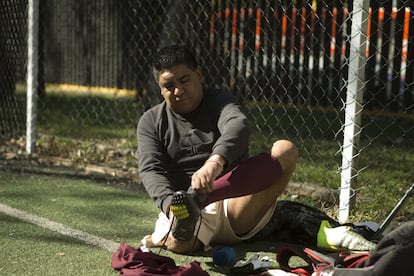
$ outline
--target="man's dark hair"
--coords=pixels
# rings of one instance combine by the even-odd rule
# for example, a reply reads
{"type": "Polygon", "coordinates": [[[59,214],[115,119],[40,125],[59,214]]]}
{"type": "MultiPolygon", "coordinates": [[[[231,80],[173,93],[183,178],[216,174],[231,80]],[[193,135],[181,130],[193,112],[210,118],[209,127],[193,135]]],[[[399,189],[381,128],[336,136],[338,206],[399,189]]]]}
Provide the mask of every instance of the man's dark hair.
{"type": "Polygon", "coordinates": [[[157,76],[158,72],[176,65],[181,64],[187,65],[191,70],[196,70],[198,66],[198,63],[195,55],[191,49],[185,45],[181,45],[175,44],[162,48],[155,54],[153,62],[154,75],[157,76]]]}

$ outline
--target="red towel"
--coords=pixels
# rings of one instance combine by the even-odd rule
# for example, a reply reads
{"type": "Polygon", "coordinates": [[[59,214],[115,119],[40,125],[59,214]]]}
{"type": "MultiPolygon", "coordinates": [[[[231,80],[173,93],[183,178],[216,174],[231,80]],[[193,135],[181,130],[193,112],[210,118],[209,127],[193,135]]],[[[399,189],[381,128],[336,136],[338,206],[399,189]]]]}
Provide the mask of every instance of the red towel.
{"type": "Polygon", "coordinates": [[[156,254],[152,252],[144,252],[139,248],[137,249],[132,247],[125,243],[121,243],[118,249],[114,253],[111,260],[111,267],[121,272],[119,275],[135,276],[140,275],[144,276],[159,275],[186,276],[195,276],[204,275],[208,276],[209,274],[201,268],[200,263],[196,261],[191,262],[187,267],[177,266],[172,258],[156,254]]]}

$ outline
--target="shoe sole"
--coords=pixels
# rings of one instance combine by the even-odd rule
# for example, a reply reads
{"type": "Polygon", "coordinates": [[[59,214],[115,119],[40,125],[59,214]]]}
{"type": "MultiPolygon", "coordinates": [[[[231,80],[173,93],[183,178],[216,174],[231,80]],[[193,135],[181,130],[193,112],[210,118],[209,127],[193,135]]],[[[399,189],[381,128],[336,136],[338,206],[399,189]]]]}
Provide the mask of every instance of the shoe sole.
{"type": "Polygon", "coordinates": [[[192,200],[188,194],[182,191],[177,191],[174,195],[170,209],[174,215],[174,219],[173,223],[172,232],[173,237],[178,240],[185,241],[192,239],[197,221],[198,221],[199,214],[200,212],[197,205],[192,200]]]}

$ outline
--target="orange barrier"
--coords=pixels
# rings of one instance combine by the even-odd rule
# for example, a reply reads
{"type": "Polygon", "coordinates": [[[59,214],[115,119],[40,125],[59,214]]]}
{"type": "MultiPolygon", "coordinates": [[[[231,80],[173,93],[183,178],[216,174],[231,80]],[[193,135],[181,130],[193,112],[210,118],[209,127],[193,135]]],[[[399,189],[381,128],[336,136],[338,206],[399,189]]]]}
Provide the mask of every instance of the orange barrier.
{"type": "MultiPolygon", "coordinates": [[[[298,32],[292,27],[289,34],[293,38],[298,33],[305,36],[306,28],[306,23],[307,9],[303,7],[299,10],[293,7],[290,15],[284,8],[281,15],[275,8],[273,16],[280,17],[281,23],[281,41],[286,41],[288,20],[292,26],[296,26],[297,15],[300,15],[300,27],[298,32]]],[[[224,8],[224,20],[231,21],[231,47],[233,49],[238,48],[242,50],[246,43],[242,40],[239,23],[244,21],[246,17],[246,8],[242,8],[238,9],[234,8],[224,8]]],[[[330,58],[333,58],[336,51],[336,41],[337,33],[340,27],[337,22],[338,11],[338,7],[333,7],[332,10],[327,10],[325,7],[321,9],[321,14],[317,15],[314,8],[309,15],[312,26],[318,15],[321,21],[325,22],[327,13],[331,12],[331,24],[329,32],[331,39],[329,53],[330,58]]],[[[262,44],[261,38],[262,34],[262,19],[264,15],[263,10],[259,8],[255,10],[249,6],[247,16],[251,17],[255,14],[255,51],[259,51],[262,44]]],[[[210,14],[210,46],[213,46],[215,41],[215,25],[218,20],[223,20],[223,10],[218,8],[217,13],[210,14]]],[[[403,44],[407,46],[408,40],[411,11],[410,7],[406,7],[404,12],[403,39],[403,44]]],[[[378,11],[378,18],[376,22],[377,25],[376,30],[378,39],[382,39],[382,28],[385,17],[385,10],[381,6],[378,11]]],[[[369,56],[370,35],[371,37],[373,19],[372,18],[372,8],[369,7],[368,16],[366,56],[369,56]]],[[[397,16],[397,8],[393,7],[391,11],[390,20],[396,20],[397,16]]],[[[343,17],[348,19],[349,15],[348,8],[343,8],[343,17]]],[[[408,47],[403,48],[403,57],[407,58],[408,47]]],[[[339,48],[342,53],[345,53],[344,44],[339,48]]],[[[281,47],[285,46],[284,42],[281,47]]]]}
{"type": "MultiPolygon", "coordinates": [[[[229,71],[222,74],[230,74],[229,79],[234,80],[236,74],[247,74],[268,71],[263,70],[269,66],[274,70],[280,70],[282,81],[295,82],[295,70],[301,74],[310,76],[301,78],[329,85],[318,89],[330,91],[332,85],[336,85],[337,90],[343,89],[339,83],[333,84],[332,80],[346,68],[350,29],[351,17],[350,11],[346,7],[324,6],[317,6],[313,0],[314,6],[302,6],[298,8],[291,5],[287,6],[267,7],[232,6],[226,2],[230,6],[223,7],[223,2],[219,1],[219,6],[214,7],[215,11],[209,17],[209,41],[210,47],[215,49],[217,54],[223,58],[231,57],[229,71]]],[[[374,67],[370,76],[366,78],[367,84],[375,80],[374,89],[380,89],[389,82],[380,81],[384,78],[406,80],[412,82],[414,77],[406,75],[408,61],[413,55],[409,46],[410,24],[412,20],[412,8],[408,7],[398,9],[394,7],[377,7],[368,9],[365,54],[367,60],[373,61],[368,64],[374,67]],[[399,44],[395,39],[402,39],[399,44]]],[[[308,93],[315,93],[312,87],[308,93]]],[[[266,78],[270,79],[274,76],[270,74],[266,78]]],[[[295,87],[287,82],[286,86],[295,87]]],[[[222,75],[224,80],[228,76],[222,75]]],[[[400,89],[404,89],[404,83],[400,89]]]]}

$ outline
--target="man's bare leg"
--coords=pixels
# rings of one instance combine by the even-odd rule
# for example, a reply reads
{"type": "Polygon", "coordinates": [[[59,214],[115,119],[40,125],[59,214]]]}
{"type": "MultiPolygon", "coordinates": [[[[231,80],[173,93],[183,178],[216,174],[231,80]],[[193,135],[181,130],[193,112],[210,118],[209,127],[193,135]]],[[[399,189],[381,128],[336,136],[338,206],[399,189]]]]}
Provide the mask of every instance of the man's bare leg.
{"type": "Polygon", "coordinates": [[[165,249],[176,253],[183,254],[193,252],[195,252],[201,249],[203,245],[202,244],[196,237],[194,237],[190,240],[186,241],[181,241],[177,240],[173,237],[171,233],[170,233],[167,238],[167,239],[164,244],[165,249]]]}
{"type": "Polygon", "coordinates": [[[278,160],[282,168],[282,177],[268,188],[258,193],[241,197],[229,199],[228,210],[229,221],[233,229],[237,235],[242,235],[248,233],[260,220],[275,203],[277,199],[284,191],[292,175],[298,159],[298,151],[295,145],[289,141],[285,140],[279,140],[273,144],[271,152],[272,157],[278,160]]]}
{"type": "MultiPolygon", "coordinates": [[[[268,188],[258,193],[241,197],[229,199],[228,210],[229,220],[234,230],[237,235],[242,235],[249,232],[260,220],[265,214],[275,203],[279,195],[282,194],[291,177],[297,162],[298,156],[298,151],[295,145],[289,141],[285,140],[279,140],[273,144],[271,152],[272,157],[278,160],[282,169],[282,176],[272,185],[268,188]]],[[[202,243],[195,237],[188,241],[182,241],[176,240],[170,233],[164,244],[165,249],[182,254],[198,250],[202,248],[202,243]]]]}
{"type": "MultiPolygon", "coordinates": [[[[170,232],[165,240],[161,241],[158,245],[163,245],[164,248],[170,251],[181,254],[190,253],[188,252],[196,251],[202,248],[202,243],[195,237],[187,241],[181,241],[174,238],[171,232],[170,232]]],[[[172,223],[172,221],[171,220],[175,217],[174,216],[170,210],[170,223],[172,223]]]]}

